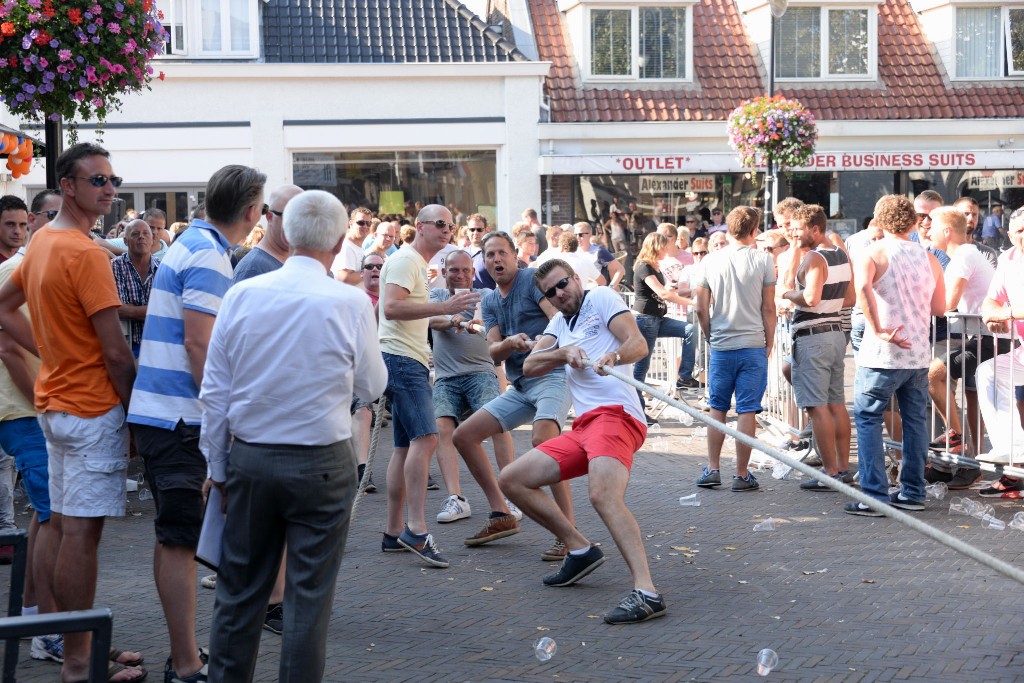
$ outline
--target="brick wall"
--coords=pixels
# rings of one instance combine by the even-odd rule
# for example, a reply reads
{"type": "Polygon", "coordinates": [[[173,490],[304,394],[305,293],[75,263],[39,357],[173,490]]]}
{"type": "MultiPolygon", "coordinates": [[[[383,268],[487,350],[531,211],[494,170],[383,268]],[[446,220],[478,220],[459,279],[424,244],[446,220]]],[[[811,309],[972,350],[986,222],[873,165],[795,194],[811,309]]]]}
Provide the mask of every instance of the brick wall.
{"type": "MultiPolygon", "coordinates": [[[[545,203],[548,201],[547,188],[548,179],[550,178],[551,186],[551,204],[558,209],[552,210],[550,223],[555,224],[569,223],[573,222],[573,194],[572,190],[575,180],[574,176],[546,176],[541,178],[541,186],[542,198],[545,203]]],[[[548,222],[546,209],[540,217],[543,222],[548,222]]]]}

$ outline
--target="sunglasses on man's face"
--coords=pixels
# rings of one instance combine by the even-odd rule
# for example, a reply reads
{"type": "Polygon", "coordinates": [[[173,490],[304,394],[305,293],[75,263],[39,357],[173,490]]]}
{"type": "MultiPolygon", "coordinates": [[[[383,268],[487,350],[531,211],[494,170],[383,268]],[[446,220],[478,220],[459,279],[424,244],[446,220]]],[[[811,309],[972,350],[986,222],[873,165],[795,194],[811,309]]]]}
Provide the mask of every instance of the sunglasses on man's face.
{"type": "Polygon", "coordinates": [[[708,254],[708,252],[706,251],[693,251],[692,254],[694,256],[703,256],[708,254]]]}
{"type": "Polygon", "coordinates": [[[543,292],[544,296],[549,299],[554,297],[558,290],[564,290],[569,284],[572,278],[566,277],[556,282],[554,286],[549,288],[543,292]]]}
{"type": "Polygon", "coordinates": [[[419,221],[418,223],[422,225],[433,225],[437,228],[441,230],[452,231],[455,227],[454,223],[452,223],[439,219],[437,220],[419,221]]]}
{"type": "Polygon", "coordinates": [[[474,227],[470,228],[467,228],[468,232],[484,232],[486,228],[478,227],[474,227]]]}
{"type": "Polygon", "coordinates": [[[378,270],[378,271],[382,269],[383,264],[379,264],[373,263],[375,264],[365,264],[363,267],[364,270],[378,270]]]}
{"type": "Polygon", "coordinates": [[[372,221],[368,220],[358,220],[352,222],[361,227],[367,227],[372,225],[372,221]]]}
{"type": "Polygon", "coordinates": [[[53,220],[59,212],[58,210],[49,210],[47,211],[32,212],[37,216],[41,216],[45,215],[48,220],[53,220]]]}
{"type": "Polygon", "coordinates": [[[123,178],[116,176],[108,176],[99,174],[88,177],[74,176],[67,176],[71,178],[85,180],[95,187],[100,188],[104,187],[109,182],[115,188],[120,187],[123,182],[123,178]]]}

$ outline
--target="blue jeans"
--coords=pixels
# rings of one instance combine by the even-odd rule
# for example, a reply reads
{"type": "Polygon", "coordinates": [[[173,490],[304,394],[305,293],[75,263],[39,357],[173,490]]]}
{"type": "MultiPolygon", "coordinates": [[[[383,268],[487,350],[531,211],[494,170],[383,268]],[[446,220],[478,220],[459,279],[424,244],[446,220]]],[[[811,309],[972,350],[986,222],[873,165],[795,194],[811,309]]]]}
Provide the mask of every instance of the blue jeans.
{"type": "Polygon", "coordinates": [[[903,424],[902,463],[900,478],[902,497],[920,503],[925,499],[925,482],[924,475],[928,446],[928,409],[929,403],[927,369],[881,369],[858,367],[855,380],[854,412],[857,431],[860,480],[862,491],[880,501],[888,503],[889,497],[882,434],[883,415],[891,397],[895,394],[903,424]]]}
{"type": "Polygon", "coordinates": [[[635,363],[633,369],[634,379],[644,383],[649,368],[657,338],[665,338],[678,337],[683,339],[682,353],[678,370],[679,379],[691,377],[695,360],[695,338],[696,326],[690,323],[666,317],[659,317],[641,314],[636,316],[636,320],[641,333],[648,345],[648,352],[646,357],[635,363]]]}

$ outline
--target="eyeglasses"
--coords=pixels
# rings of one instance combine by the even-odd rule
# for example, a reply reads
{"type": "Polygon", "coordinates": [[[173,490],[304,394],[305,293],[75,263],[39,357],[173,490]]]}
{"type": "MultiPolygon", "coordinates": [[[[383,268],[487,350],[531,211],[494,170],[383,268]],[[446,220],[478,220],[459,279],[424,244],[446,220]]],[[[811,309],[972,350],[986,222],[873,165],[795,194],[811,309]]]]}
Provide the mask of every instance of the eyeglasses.
{"type": "Polygon", "coordinates": [[[578,237],[583,236],[588,236],[592,234],[591,232],[578,232],[574,234],[578,237]]]}
{"type": "Polygon", "coordinates": [[[352,222],[361,227],[367,227],[372,225],[372,221],[368,220],[358,220],[352,222]]]}
{"type": "Polygon", "coordinates": [[[697,222],[694,220],[686,220],[685,223],[688,224],[694,224],[697,222]]]}
{"type": "Polygon", "coordinates": [[[469,232],[484,232],[485,228],[480,227],[477,227],[473,228],[467,228],[468,233],[469,232]]]}
{"type": "Polygon", "coordinates": [[[566,277],[560,280],[552,287],[544,291],[543,293],[546,298],[553,298],[556,294],[556,290],[564,290],[569,284],[572,278],[566,277]]]}
{"type": "Polygon", "coordinates": [[[916,215],[919,220],[931,220],[931,218],[930,214],[917,212],[916,215]]]}
{"type": "Polygon", "coordinates": [[[116,188],[121,186],[123,182],[123,178],[116,176],[108,176],[100,174],[88,177],[72,176],[67,176],[65,177],[86,180],[95,187],[100,188],[104,187],[109,181],[112,186],[116,188]]]}
{"type": "Polygon", "coordinates": [[[283,217],[283,211],[279,211],[271,209],[268,204],[263,204],[261,212],[263,214],[271,213],[279,217],[283,217]]]}
{"type": "Polygon", "coordinates": [[[419,221],[418,220],[418,224],[427,225],[433,225],[441,230],[451,231],[455,229],[455,224],[445,221],[441,219],[437,219],[439,220],[419,221]]]}
{"type": "Polygon", "coordinates": [[[703,256],[708,254],[708,252],[706,251],[695,251],[691,252],[693,256],[703,256]]]}
{"type": "Polygon", "coordinates": [[[50,210],[46,211],[33,212],[35,215],[40,216],[45,215],[48,220],[53,220],[59,212],[59,210],[50,210]]]}
{"type": "Polygon", "coordinates": [[[366,264],[363,266],[363,270],[381,270],[384,264],[366,264]]]}

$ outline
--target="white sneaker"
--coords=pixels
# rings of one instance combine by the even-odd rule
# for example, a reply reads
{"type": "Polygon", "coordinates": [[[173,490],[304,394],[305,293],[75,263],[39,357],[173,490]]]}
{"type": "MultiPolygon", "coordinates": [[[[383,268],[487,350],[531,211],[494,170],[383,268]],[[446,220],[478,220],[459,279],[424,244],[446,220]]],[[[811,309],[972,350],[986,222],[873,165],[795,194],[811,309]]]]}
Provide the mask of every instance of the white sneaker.
{"type": "Polygon", "coordinates": [[[506,498],[505,502],[511,514],[515,517],[517,521],[521,521],[523,517],[523,513],[517,506],[506,498]]]}
{"type": "Polygon", "coordinates": [[[204,588],[214,590],[212,589],[216,589],[217,576],[216,574],[212,574],[202,578],[200,581],[201,586],[204,588]]]}
{"type": "Polygon", "coordinates": [[[437,523],[448,523],[471,517],[471,508],[467,500],[456,495],[451,495],[445,501],[440,512],[437,514],[437,523]]]}
{"type": "Polygon", "coordinates": [[[59,634],[53,634],[53,635],[33,637],[31,642],[30,653],[31,658],[38,660],[48,660],[60,663],[64,662],[64,642],[63,635],[59,634]]]}

